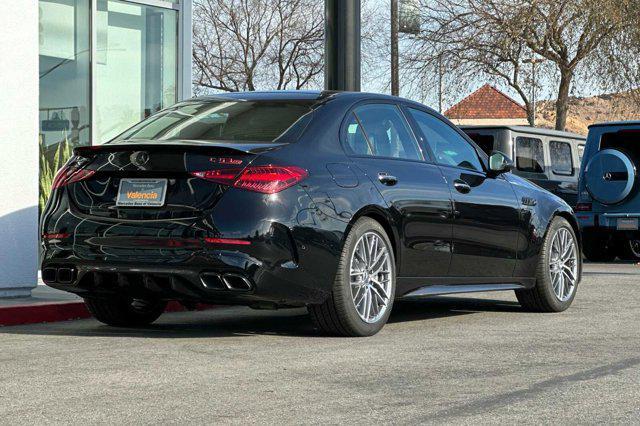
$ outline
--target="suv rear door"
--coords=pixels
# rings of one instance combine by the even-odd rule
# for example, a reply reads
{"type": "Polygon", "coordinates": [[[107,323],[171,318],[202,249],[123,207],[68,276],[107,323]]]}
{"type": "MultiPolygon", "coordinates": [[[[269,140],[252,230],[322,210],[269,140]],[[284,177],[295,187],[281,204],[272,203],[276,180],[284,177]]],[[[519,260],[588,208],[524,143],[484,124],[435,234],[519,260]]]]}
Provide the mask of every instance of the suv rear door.
{"type": "Polygon", "coordinates": [[[594,213],[605,212],[610,215],[615,214],[633,215],[633,217],[640,217],[640,193],[637,182],[637,175],[640,164],[640,124],[631,124],[618,126],[596,126],[591,128],[585,154],[585,159],[579,186],[581,202],[591,201],[594,213]],[[612,155],[604,155],[609,151],[612,155]],[[588,201],[585,196],[589,197],[588,201]]]}

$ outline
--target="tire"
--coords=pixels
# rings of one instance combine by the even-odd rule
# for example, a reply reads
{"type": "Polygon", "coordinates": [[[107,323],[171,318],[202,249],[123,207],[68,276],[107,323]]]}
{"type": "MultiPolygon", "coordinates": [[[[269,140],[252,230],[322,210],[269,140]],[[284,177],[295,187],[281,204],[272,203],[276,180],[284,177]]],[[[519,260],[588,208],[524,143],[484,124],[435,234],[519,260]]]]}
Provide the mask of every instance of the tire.
{"type": "Polygon", "coordinates": [[[536,312],[560,312],[566,310],[572,303],[576,294],[582,268],[579,244],[575,233],[568,221],[560,217],[556,217],[549,226],[539,258],[536,273],[536,285],[530,289],[515,291],[517,299],[525,310],[536,312]],[[573,251],[569,252],[564,248],[569,245],[562,246],[563,237],[573,242],[573,251]],[[566,262],[558,261],[553,267],[554,259],[558,259],[557,252],[567,252],[566,262]],[[573,285],[569,285],[571,275],[574,275],[573,285]],[[563,279],[561,288],[559,279],[563,279]],[[562,292],[562,299],[557,293],[562,292]],[[564,268],[558,265],[569,265],[564,268]],[[554,280],[551,275],[556,276],[554,280]]]}
{"type": "Polygon", "coordinates": [[[623,260],[640,262],[640,240],[636,240],[620,239],[618,242],[618,246],[619,250],[618,253],[618,257],[623,260]]]}
{"type": "Polygon", "coordinates": [[[350,231],[344,243],[331,293],[325,302],[319,305],[308,305],[308,311],[316,327],[327,334],[333,335],[357,337],[370,336],[380,331],[389,318],[395,295],[396,265],[392,245],[383,227],[376,221],[370,218],[364,217],[357,220],[350,231]],[[376,257],[381,254],[380,243],[384,244],[385,257],[379,267],[377,261],[371,268],[361,257],[368,241],[376,241],[378,249],[376,257]],[[372,273],[377,269],[385,269],[389,272],[372,273]],[[386,305],[381,302],[386,291],[386,305]],[[374,304],[367,310],[367,301],[374,304]],[[352,285],[352,280],[362,282],[352,285]],[[359,310],[354,299],[359,300],[359,310]],[[354,275],[352,279],[351,270],[354,266],[354,275]],[[376,316],[376,306],[380,308],[376,316]]]}
{"type": "Polygon", "coordinates": [[[583,233],[583,253],[587,260],[594,262],[609,262],[614,260],[616,256],[616,251],[611,238],[608,236],[594,235],[587,231],[583,233]]]}
{"type": "Polygon", "coordinates": [[[133,327],[147,325],[157,320],[164,311],[166,307],[166,302],[160,301],[145,301],[137,299],[123,298],[110,298],[106,299],[90,298],[85,298],[84,301],[89,311],[95,319],[107,325],[119,327],[133,327]]]}

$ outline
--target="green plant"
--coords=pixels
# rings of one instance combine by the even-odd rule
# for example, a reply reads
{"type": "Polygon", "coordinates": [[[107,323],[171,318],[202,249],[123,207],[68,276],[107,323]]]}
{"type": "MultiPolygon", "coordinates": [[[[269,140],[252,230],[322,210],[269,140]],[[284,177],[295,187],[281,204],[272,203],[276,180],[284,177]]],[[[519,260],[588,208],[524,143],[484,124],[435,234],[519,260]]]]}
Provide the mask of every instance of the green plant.
{"type": "Polygon", "coordinates": [[[66,133],[64,131],[63,138],[54,148],[45,146],[41,136],[39,141],[40,149],[40,162],[39,205],[40,213],[43,210],[50,195],[54,178],[57,172],[68,160],[72,153],[72,148],[66,133]]]}

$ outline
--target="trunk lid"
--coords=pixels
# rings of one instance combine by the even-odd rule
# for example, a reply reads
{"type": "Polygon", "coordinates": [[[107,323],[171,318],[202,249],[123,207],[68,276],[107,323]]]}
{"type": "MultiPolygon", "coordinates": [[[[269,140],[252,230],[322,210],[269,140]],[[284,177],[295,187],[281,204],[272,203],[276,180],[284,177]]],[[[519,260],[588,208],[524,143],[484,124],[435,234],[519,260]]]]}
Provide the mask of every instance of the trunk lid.
{"type": "Polygon", "coordinates": [[[276,148],[280,145],[268,144],[258,144],[184,141],[174,144],[135,141],[131,144],[123,143],[77,148],[73,151],[79,160],[86,163],[84,169],[94,172],[88,179],[70,184],[67,188],[72,203],[77,210],[85,215],[123,220],[165,220],[202,217],[203,212],[212,209],[228,187],[195,176],[191,173],[226,169],[243,170],[262,152],[276,148]],[[139,207],[118,205],[117,200],[121,185],[125,188],[133,178],[165,183],[166,191],[162,205],[155,207],[139,207]]]}

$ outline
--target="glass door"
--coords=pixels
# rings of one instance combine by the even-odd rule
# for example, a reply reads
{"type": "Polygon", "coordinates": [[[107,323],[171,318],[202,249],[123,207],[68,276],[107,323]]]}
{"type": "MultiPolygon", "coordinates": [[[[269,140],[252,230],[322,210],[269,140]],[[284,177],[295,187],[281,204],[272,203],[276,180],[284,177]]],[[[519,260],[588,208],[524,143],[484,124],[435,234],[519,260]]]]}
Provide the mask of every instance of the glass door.
{"type": "Polygon", "coordinates": [[[178,11],[174,10],[116,0],[97,0],[95,69],[94,143],[103,143],[113,138],[127,128],[146,117],[176,102],[177,98],[177,79],[178,11]]]}
{"type": "Polygon", "coordinates": [[[51,190],[51,185],[56,172],[69,158],[73,147],[90,144],[91,132],[90,119],[91,109],[90,104],[91,72],[90,59],[90,0],[39,0],[39,7],[39,132],[40,158],[40,194],[39,205],[42,210],[51,190]]]}

